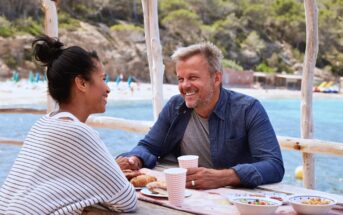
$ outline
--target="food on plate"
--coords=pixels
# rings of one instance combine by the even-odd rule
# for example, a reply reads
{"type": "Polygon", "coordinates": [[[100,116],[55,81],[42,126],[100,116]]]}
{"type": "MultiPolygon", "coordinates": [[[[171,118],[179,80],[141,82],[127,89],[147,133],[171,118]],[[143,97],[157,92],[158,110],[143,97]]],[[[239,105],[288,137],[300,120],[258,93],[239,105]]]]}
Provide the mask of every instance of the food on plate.
{"type": "Polygon", "coordinates": [[[167,194],[167,189],[166,182],[162,181],[154,181],[156,182],[151,182],[146,185],[147,188],[154,194],[167,195],[168,193],[167,194]]]}
{"type": "Polygon", "coordinates": [[[301,202],[301,203],[305,204],[316,205],[321,205],[330,204],[331,202],[331,201],[324,199],[322,199],[318,197],[313,197],[301,202]]]}
{"type": "Polygon", "coordinates": [[[147,185],[148,183],[152,182],[157,181],[156,177],[148,175],[139,175],[135,177],[130,180],[131,184],[135,187],[143,187],[147,185]]]}
{"type": "Polygon", "coordinates": [[[144,174],[139,171],[140,170],[135,170],[125,169],[127,170],[123,170],[123,172],[126,177],[129,181],[133,178],[140,175],[142,175],[144,174]]]}
{"type": "Polygon", "coordinates": [[[252,199],[246,198],[248,199],[243,198],[238,200],[240,201],[239,202],[251,205],[275,205],[275,203],[274,202],[266,201],[268,200],[256,199],[252,199]]]}
{"type": "Polygon", "coordinates": [[[272,199],[277,200],[281,202],[284,202],[284,199],[282,197],[276,196],[271,196],[268,198],[272,199]]]}

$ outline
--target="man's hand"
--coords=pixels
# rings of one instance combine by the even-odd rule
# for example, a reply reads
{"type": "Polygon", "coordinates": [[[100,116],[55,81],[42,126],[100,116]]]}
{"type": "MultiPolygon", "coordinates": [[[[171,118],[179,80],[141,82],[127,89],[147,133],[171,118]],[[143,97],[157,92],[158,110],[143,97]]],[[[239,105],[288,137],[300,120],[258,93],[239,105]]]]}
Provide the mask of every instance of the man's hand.
{"type": "Polygon", "coordinates": [[[196,189],[213,189],[228,186],[237,186],[240,184],[240,180],[238,176],[234,170],[232,169],[228,169],[218,170],[205,168],[201,167],[202,168],[189,168],[187,171],[186,186],[187,188],[196,189]]]}
{"type": "Polygon", "coordinates": [[[142,161],[137,156],[125,157],[119,156],[116,160],[116,161],[122,170],[128,169],[135,170],[140,170],[138,169],[142,168],[142,161]]]}

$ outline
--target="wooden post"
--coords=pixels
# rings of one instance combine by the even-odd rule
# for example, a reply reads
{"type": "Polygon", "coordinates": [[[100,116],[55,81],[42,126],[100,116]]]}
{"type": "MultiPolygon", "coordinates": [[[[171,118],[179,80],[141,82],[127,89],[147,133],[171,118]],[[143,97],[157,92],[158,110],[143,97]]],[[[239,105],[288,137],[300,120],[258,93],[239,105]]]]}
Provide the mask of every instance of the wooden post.
{"type": "MultiPolygon", "coordinates": [[[[318,18],[316,0],[304,0],[305,13],[306,21],[306,48],[304,61],[303,74],[301,89],[301,137],[305,139],[313,139],[313,130],[312,107],[312,101],[313,77],[316,61],[318,50],[318,18]]],[[[315,185],[315,164],[314,155],[310,153],[303,153],[303,170],[304,176],[303,181],[306,188],[314,189],[315,185]]]]}
{"type": "MultiPolygon", "coordinates": [[[[56,2],[52,0],[41,0],[42,7],[45,15],[44,26],[44,30],[46,35],[53,37],[58,38],[58,19],[56,6],[56,2]]],[[[48,95],[47,98],[47,111],[48,113],[52,111],[57,107],[57,103],[52,99],[50,95],[48,95]]]]}
{"type": "Polygon", "coordinates": [[[154,120],[156,121],[161,110],[163,106],[163,79],[164,67],[162,59],[162,52],[159,33],[157,5],[158,4],[157,0],[142,0],[142,4],[144,16],[144,22],[145,36],[147,48],[147,54],[149,66],[151,83],[152,87],[153,112],[154,120]]]}

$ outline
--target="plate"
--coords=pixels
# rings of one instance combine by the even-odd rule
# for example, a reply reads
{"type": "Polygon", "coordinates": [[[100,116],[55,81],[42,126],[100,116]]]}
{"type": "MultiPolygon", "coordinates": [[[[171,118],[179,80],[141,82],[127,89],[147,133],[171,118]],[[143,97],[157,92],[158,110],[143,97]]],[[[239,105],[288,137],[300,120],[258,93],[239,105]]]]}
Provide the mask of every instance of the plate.
{"type": "MultiPolygon", "coordinates": [[[[168,197],[167,195],[159,194],[152,193],[148,188],[143,188],[140,192],[145,195],[155,197],[167,198],[168,197]]],[[[188,197],[192,195],[191,191],[187,189],[185,191],[185,197],[188,197]]]]}
{"type": "Polygon", "coordinates": [[[289,202],[290,202],[293,208],[297,213],[301,214],[320,215],[327,214],[327,213],[330,209],[334,207],[334,206],[337,202],[333,199],[326,197],[322,196],[310,195],[294,195],[289,198],[289,202]]]}
{"type": "Polygon", "coordinates": [[[286,204],[288,203],[289,195],[283,193],[271,192],[259,192],[255,193],[244,193],[234,194],[230,194],[226,197],[230,200],[231,200],[238,197],[252,197],[263,198],[267,198],[280,201],[282,204],[286,204]]]}
{"type": "Polygon", "coordinates": [[[272,215],[275,211],[282,203],[281,201],[275,200],[269,198],[253,197],[237,197],[230,200],[237,208],[241,214],[266,215],[272,215]]]}
{"type": "Polygon", "coordinates": [[[136,191],[141,190],[146,187],[134,187],[136,191]]]}

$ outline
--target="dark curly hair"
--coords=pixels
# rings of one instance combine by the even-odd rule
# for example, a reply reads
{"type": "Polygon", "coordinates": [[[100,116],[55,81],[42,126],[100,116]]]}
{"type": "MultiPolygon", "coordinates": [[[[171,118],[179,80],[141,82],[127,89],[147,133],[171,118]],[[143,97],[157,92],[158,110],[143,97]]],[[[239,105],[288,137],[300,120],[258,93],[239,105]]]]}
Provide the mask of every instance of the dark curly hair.
{"type": "Polygon", "coordinates": [[[57,38],[52,38],[46,35],[43,35],[36,38],[32,43],[34,60],[41,62],[47,68],[48,90],[51,97],[59,103],[67,102],[70,97],[71,88],[75,77],[80,76],[89,82],[91,79],[91,73],[96,66],[95,62],[100,60],[99,59],[96,52],[89,52],[78,46],[72,46],[64,49],[64,44],[60,42],[57,38]]]}

